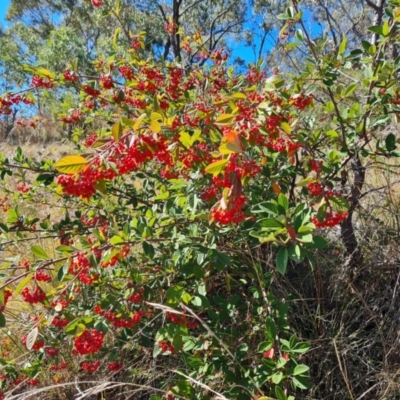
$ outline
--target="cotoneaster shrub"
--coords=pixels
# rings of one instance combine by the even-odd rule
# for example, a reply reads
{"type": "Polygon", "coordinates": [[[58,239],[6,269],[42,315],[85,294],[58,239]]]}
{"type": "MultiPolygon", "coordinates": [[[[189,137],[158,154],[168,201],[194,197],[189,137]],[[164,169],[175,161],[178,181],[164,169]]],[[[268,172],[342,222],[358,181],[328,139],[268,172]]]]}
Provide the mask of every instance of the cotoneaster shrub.
{"type": "MultiPolygon", "coordinates": [[[[2,246],[50,237],[57,241],[54,254],[34,243],[28,258],[16,257],[3,263],[0,291],[0,320],[4,345],[15,344],[0,360],[2,398],[26,385],[41,385],[41,377],[66,368],[77,369],[77,374],[94,374],[106,369],[115,373],[129,368],[129,361],[150,350],[160,366],[165,362],[171,371],[169,378],[155,381],[151,399],[169,398],[207,399],[216,393],[232,399],[294,399],[296,389],[308,389],[308,366],[301,364],[301,355],[310,348],[287,325],[288,301],[273,295],[274,280],[298,263],[306,262],[315,267],[315,250],[325,248],[328,242],[317,228],[348,227],[363,185],[349,186],[344,176],[348,166],[375,155],[398,156],[394,135],[387,136],[383,144],[373,136],[398,112],[396,76],[398,61],[384,60],[384,50],[397,36],[399,14],[396,7],[380,30],[381,42],[347,53],[345,38],[334,54],[322,55],[324,43],[312,44],[308,36],[298,36],[294,45],[309,45],[310,56],[301,75],[288,77],[263,72],[262,64],[252,65],[244,75],[236,74],[223,48],[210,53],[196,39],[182,47],[207,63],[184,68],[177,62],[160,63],[142,58],[143,34],[136,36],[124,55],[96,61],[98,76],[85,77],[73,66],[60,75],[33,66],[31,88],[4,95],[0,100],[2,114],[10,113],[14,104],[35,102],[30,90],[76,90],[77,106],[59,119],[73,128],[76,152],[55,161],[27,158],[19,148],[13,159],[1,154],[0,163],[3,192],[1,205],[5,218],[0,225],[2,246]],[[20,204],[48,204],[63,213],[34,219],[20,212],[20,204]],[[30,311],[29,322],[20,327],[8,308],[9,302],[20,299],[30,311]],[[339,71],[361,61],[358,84],[339,85],[339,71]],[[275,265],[253,256],[255,250],[273,249],[275,265]],[[17,195],[7,194],[10,178],[18,177],[17,195]],[[92,131],[93,122],[103,127],[92,131]]],[[[281,18],[302,28],[300,11],[294,6],[281,18]]],[[[91,1],[93,6],[102,8],[102,1],[91,1]]]]}

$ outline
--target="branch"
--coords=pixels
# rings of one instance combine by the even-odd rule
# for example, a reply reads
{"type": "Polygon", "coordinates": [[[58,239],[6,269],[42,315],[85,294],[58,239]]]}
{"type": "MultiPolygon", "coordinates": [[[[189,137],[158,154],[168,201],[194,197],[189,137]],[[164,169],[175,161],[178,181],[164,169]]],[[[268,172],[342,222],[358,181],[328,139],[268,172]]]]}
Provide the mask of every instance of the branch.
{"type": "Polygon", "coordinates": [[[198,4],[204,1],[205,0],[198,0],[191,4],[186,7],[179,15],[179,17],[183,16],[185,13],[198,4]]]}
{"type": "Polygon", "coordinates": [[[370,0],[365,0],[366,3],[372,8],[376,11],[380,10],[379,9],[379,7],[374,3],[370,0]]]}

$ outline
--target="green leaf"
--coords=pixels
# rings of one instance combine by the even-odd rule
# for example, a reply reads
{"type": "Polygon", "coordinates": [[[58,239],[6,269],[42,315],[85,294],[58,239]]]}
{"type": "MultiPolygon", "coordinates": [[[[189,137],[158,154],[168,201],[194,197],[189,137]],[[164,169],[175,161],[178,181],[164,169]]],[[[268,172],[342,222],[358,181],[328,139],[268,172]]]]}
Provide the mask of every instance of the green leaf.
{"type": "Polygon", "coordinates": [[[344,93],[344,96],[348,96],[354,92],[359,85],[358,83],[352,83],[354,84],[350,84],[346,89],[344,93]]]}
{"type": "Polygon", "coordinates": [[[305,365],[297,365],[294,369],[293,373],[291,374],[294,376],[298,375],[302,375],[308,371],[309,369],[309,367],[305,365]]]}
{"type": "Polygon", "coordinates": [[[47,260],[45,259],[50,259],[49,255],[46,252],[42,247],[36,245],[31,247],[31,251],[33,255],[40,259],[47,260]]]}
{"type": "Polygon", "coordinates": [[[143,250],[145,255],[151,259],[153,259],[155,254],[155,252],[154,248],[152,244],[146,241],[144,241],[142,245],[143,245],[143,250]]]}
{"type": "Polygon", "coordinates": [[[178,302],[181,300],[181,297],[184,292],[184,288],[180,286],[173,286],[169,288],[168,288],[165,294],[166,298],[170,300],[172,300],[178,302]]]}
{"type": "Polygon", "coordinates": [[[185,292],[181,295],[181,297],[182,301],[186,304],[187,304],[191,301],[192,297],[189,293],[185,292]]]}
{"type": "Polygon", "coordinates": [[[276,385],[280,383],[284,377],[283,373],[282,372],[278,372],[276,373],[271,376],[272,382],[276,384],[276,385]]]}
{"type": "Polygon", "coordinates": [[[276,339],[276,334],[277,330],[276,329],[276,325],[274,321],[271,317],[267,317],[265,324],[265,333],[266,337],[270,343],[274,343],[274,342],[276,339]]]}
{"type": "Polygon", "coordinates": [[[294,386],[304,390],[309,388],[310,387],[310,383],[309,382],[306,378],[299,376],[295,377],[293,377],[292,380],[294,386]]]}
{"type": "Polygon", "coordinates": [[[282,193],[278,195],[278,204],[280,205],[287,211],[289,207],[289,202],[286,196],[282,193]]]}
{"type": "Polygon", "coordinates": [[[287,400],[287,398],[285,394],[283,389],[279,386],[276,386],[275,389],[275,394],[278,400],[287,400]]]}
{"type": "Polygon", "coordinates": [[[318,235],[313,237],[313,245],[312,247],[316,249],[323,249],[327,247],[328,241],[323,237],[318,235]]]}
{"type": "Polygon", "coordinates": [[[58,252],[63,252],[72,253],[76,250],[75,249],[69,246],[63,245],[59,245],[61,246],[57,246],[55,250],[58,252]]]}
{"type": "Polygon", "coordinates": [[[72,335],[74,336],[80,333],[80,334],[84,333],[82,331],[83,327],[85,328],[94,321],[94,318],[90,317],[82,317],[74,320],[69,324],[67,326],[65,329],[65,333],[68,335],[72,335]]]}
{"type": "Polygon", "coordinates": [[[370,31],[374,33],[376,33],[380,35],[383,35],[383,27],[380,25],[374,25],[376,26],[371,26],[367,29],[370,31]]]}
{"type": "Polygon", "coordinates": [[[271,219],[267,218],[266,219],[262,219],[256,222],[262,227],[265,228],[282,228],[284,225],[275,219],[271,219]]]}
{"type": "Polygon", "coordinates": [[[30,272],[25,278],[21,280],[13,292],[13,296],[15,296],[19,295],[22,290],[34,276],[34,272],[30,272]]]}
{"type": "Polygon", "coordinates": [[[285,274],[287,268],[288,258],[288,251],[286,247],[281,247],[278,252],[276,258],[276,265],[279,272],[283,275],[285,274]]]}
{"type": "Polygon", "coordinates": [[[117,236],[113,236],[110,240],[110,243],[113,245],[118,245],[116,244],[124,243],[124,241],[121,237],[117,236]]]}
{"type": "Polygon", "coordinates": [[[344,54],[345,51],[347,46],[347,37],[344,37],[339,47],[338,54],[340,55],[344,54]]]}
{"type": "Polygon", "coordinates": [[[180,135],[179,140],[188,150],[193,145],[192,138],[188,132],[183,131],[179,133],[181,134],[180,135]]]}
{"type": "Polygon", "coordinates": [[[315,182],[316,180],[316,178],[314,177],[307,177],[309,178],[305,178],[301,180],[297,183],[297,187],[298,186],[302,187],[307,185],[312,182],[315,182]]]}
{"type": "Polygon", "coordinates": [[[8,215],[7,222],[7,223],[12,224],[14,224],[18,222],[19,218],[17,207],[14,209],[9,209],[7,212],[7,217],[8,215]]]}
{"type": "Polygon", "coordinates": [[[397,146],[396,143],[396,136],[392,133],[391,133],[386,137],[385,142],[387,151],[391,152],[391,151],[395,150],[397,146]]]}
{"type": "Polygon", "coordinates": [[[0,312],[0,328],[2,328],[6,326],[6,320],[4,314],[0,312]]]}
{"type": "Polygon", "coordinates": [[[349,210],[350,206],[346,199],[340,196],[331,196],[330,198],[329,196],[329,201],[332,206],[335,210],[339,212],[343,212],[349,210]]]}

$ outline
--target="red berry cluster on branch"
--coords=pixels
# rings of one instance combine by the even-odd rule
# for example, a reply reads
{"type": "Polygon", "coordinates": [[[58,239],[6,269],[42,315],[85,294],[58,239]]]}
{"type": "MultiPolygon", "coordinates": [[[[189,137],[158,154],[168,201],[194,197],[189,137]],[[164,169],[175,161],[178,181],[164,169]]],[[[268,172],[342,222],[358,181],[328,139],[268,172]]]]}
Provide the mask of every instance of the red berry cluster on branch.
{"type": "Polygon", "coordinates": [[[43,292],[41,288],[37,287],[31,292],[29,288],[25,287],[21,292],[21,294],[24,300],[25,301],[31,304],[34,304],[43,302],[46,300],[46,296],[45,292],[43,292]]]}
{"type": "Polygon", "coordinates": [[[319,221],[317,217],[312,217],[312,221],[316,227],[333,227],[341,223],[347,216],[347,212],[338,213],[336,212],[327,212],[325,216],[323,221],[319,221]]]}
{"type": "Polygon", "coordinates": [[[77,353],[81,355],[94,354],[96,353],[103,347],[104,333],[93,329],[86,329],[82,334],[74,339],[74,345],[77,353]]]}
{"type": "Polygon", "coordinates": [[[81,366],[82,370],[86,371],[87,372],[91,372],[89,373],[95,372],[99,369],[100,365],[100,361],[98,359],[97,361],[89,362],[83,362],[81,366]]]}

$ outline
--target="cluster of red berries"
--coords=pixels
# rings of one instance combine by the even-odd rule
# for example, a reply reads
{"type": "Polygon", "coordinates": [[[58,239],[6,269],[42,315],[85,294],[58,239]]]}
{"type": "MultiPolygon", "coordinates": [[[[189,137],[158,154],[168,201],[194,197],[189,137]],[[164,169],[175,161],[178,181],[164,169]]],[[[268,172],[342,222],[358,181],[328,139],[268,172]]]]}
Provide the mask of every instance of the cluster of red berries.
{"type": "Polygon", "coordinates": [[[144,289],[140,289],[137,293],[134,293],[129,296],[129,301],[132,303],[136,304],[141,303],[143,299],[144,289]]]}
{"type": "Polygon", "coordinates": [[[178,315],[173,313],[167,312],[166,315],[167,319],[176,324],[182,325],[190,329],[195,329],[199,327],[199,323],[196,321],[187,321],[186,316],[184,315],[178,315]]]}
{"type": "Polygon", "coordinates": [[[69,301],[65,299],[61,298],[57,300],[51,302],[51,307],[54,307],[61,306],[61,309],[64,309],[68,307],[69,301]]]}
{"type": "Polygon", "coordinates": [[[102,75],[100,78],[100,85],[105,89],[110,89],[114,87],[113,79],[112,78],[110,74],[106,74],[108,75],[102,75]]]}
{"type": "Polygon", "coordinates": [[[327,212],[323,221],[319,221],[317,217],[312,217],[312,221],[316,227],[332,227],[337,225],[341,223],[347,216],[347,212],[338,213],[336,212],[327,212]]]}
{"type": "Polygon", "coordinates": [[[210,58],[216,65],[220,65],[228,59],[228,56],[227,51],[226,53],[224,49],[215,49],[211,54],[210,58]]]}
{"type": "Polygon", "coordinates": [[[31,187],[24,182],[21,183],[20,183],[16,186],[16,190],[20,192],[21,193],[28,193],[31,189],[31,187]]]}
{"type": "Polygon", "coordinates": [[[267,142],[266,145],[267,147],[272,149],[277,152],[283,153],[286,152],[291,153],[302,147],[301,143],[296,142],[292,142],[294,141],[280,137],[275,140],[271,142],[267,142]]]}
{"type": "Polygon", "coordinates": [[[96,89],[91,86],[87,84],[86,84],[82,86],[82,88],[85,92],[87,94],[90,96],[94,97],[98,97],[100,94],[101,93],[100,90],[96,89]]]}
{"type": "Polygon", "coordinates": [[[138,38],[134,38],[131,44],[131,48],[135,50],[136,50],[140,49],[141,45],[141,44],[138,38]]]}
{"type": "Polygon", "coordinates": [[[35,273],[35,279],[36,281],[47,282],[51,281],[51,279],[52,279],[50,275],[46,273],[42,270],[37,270],[35,273]]]}
{"type": "Polygon", "coordinates": [[[100,365],[100,361],[96,360],[98,361],[90,362],[83,362],[81,366],[82,370],[86,371],[87,372],[93,372],[97,371],[100,365]]]}
{"type": "Polygon", "coordinates": [[[20,120],[20,119],[16,121],[16,125],[26,127],[36,128],[37,124],[37,121],[32,119],[30,120],[20,120]]]}
{"type": "Polygon", "coordinates": [[[35,288],[33,292],[31,292],[29,288],[25,287],[21,292],[21,294],[24,300],[25,301],[31,304],[40,303],[45,301],[46,299],[46,295],[42,290],[41,288],[37,287],[35,288]]]}
{"type": "Polygon", "coordinates": [[[60,120],[66,124],[71,124],[80,122],[84,117],[81,111],[77,109],[74,109],[69,115],[61,117],[60,120]]]}
{"type": "Polygon", "coordinates": [[[241,222],[245,219],[245,214],[242,208],[246,202],[246,198],[244,195],[240,195],[237,197],[229,200],[228,204],[222,207],[221,202],[218,203],[218,207],[212,208],[212,217],[214,221],[225,225],[233,223],[237,224],[241,222]]]}
{"type": "Polygon", "coordinates": [[[91,147],[98,139],[98,135],[96,133],[92,133],[94,134],[89,135],[84,142],[84,145],[87,147],[91,147]]]}
{"type": "Polygon", "coordinates": [[[53,371],[59,371],[67,368],[68,367],[68,363],[66,362],[62,362],[58,364],[53,364],[50,366],[50,370],[53,371]]]}
{"type": "Polygon", "coordinates": [[[93,196],[96,192],[96,186],[99,181],[104,179],[106,180],[110,180],[115,178],[116,174],[112,169],[95,169],[93,166],[86,169],[74,177],[67,175],[60,175],[57,180],[57,183],[62,186],[64,193],[68,195],[85,198],[87,199],[93,196]]]}
{"type": "Polygon", "coordinates": [[[305,109],[307,107],[312,103],[313,97],[314,96],[310,95],[301,94],[294,98],[291,98],[291,102],[292,101],[294,106],[301,110],[305,109]]]}
{"type": "Polygon", "coordinates": [[[314,196],[318,196],[324,193],[324,187],[322,184],[318,183],[309,183],[307,186],[307,190],[314,196]]]}
{"type": "Polygon", "coordinates": [[[89,354],[93,354],[97,352],[102,348],[103,344],[104,337],[104,333],[93,329],[86,329],[83,334],[75,338],[74,341],[75,348],[78,354],[83,355],[89,354]]]}
{"type": "Polygon", "coordinates": [[[118,70],[122,77],[126,79],[127,80],[132,80],[134,77],[134,72],[130,66],[125,65],[118,67],[118,70]]]}
{"type": "Polygon", "coordinates": [[[176,25],[174,22],[169,22],[171,23],[166,22],[165,24],[164,22],[164,28],[167,33],[171,35],[174,34],[176,25]]]}
{"type": "Polygon", "coordinates": [[[64,70],[63,75],[64,79],[67,81],[74,82],[78,81],[78,77],[76,73],[74,71],[70,70],[66,69],[68,70],[64,70]]]}
{"type": "Polygon", "coordinates": [[[63,328],[68,325],[70,321],[67,319],[59,317],[60,316],[55,316],[52,321],[52,325],[53,325],[59,328],[63,328]]]}
{"type": "Polygon", "coordinates": [[[94,312],[102,316],[112,323],[111,324],[117,328],[125,328],[129,329],[140,322],[144,314],[142,311],[138,311],[131,316],[126,318],[123,317],[119,311],[114,313],[110,311],[106,311],[102,310],[100,306],[96,305],[94,308],[94,312]]]}
{"type": "Polygon", "coordinates": [[[255,67],[251,67],[246,73],[246,78],[250,84],[255,84],[260,82],[265,78],[266,74],[264,71],[260,71],[255,67]]]}
{"type": "Polygon", "coordinates": [[[21,102],[22,102],[27,105],[31,105],[34,103],[33,102],[30,98],[16,94],[8,96],[1,98],[0,99],[0,114],[9,115],[12,113],[12,105],[17,105],[21,102]]]}
{"type": "Polygon", "coordinates": [[[112,362],[108,363],[108,368],[110,371],[117,372],[123,369],[123,363],[121,362],[112,362]]]}
{"type": "Polygon", "coordinates": [[[100,7],[102,4],[102,0],[91,0],[92,5],[95,7],[100,7]]]}
{"type": "Polygon", "coordinates": [[[35,75],[32,78],[31,83],[31,87],[36,88],[44,88],[49,89],[53,88],[54,85],[53,84],[49,78],[45,78],[35,75]]]}
{"type": "Polygon", "coordinates": [[[315,172],[320,173],[322,171],[322,167],[323,163],[322,161],[318,161],[314,159],[312,159],[309,161],[311,170],[315,172]]]}
{"type": "Polygon", "coordinates": [[[168,341],[160,341],[159,340],[158,345],[164,353],[167,352],[175,353],[175,350],[172,344],[168,341]]]}
{"type": "Polygon", "coordinates": [[[200,198],[207,202],[212,202],[210,201],[215,200],[219,193],[219,188],[215,185],[211,185],[204,189],[203,190],[200,194],[200,198]]]}
{"type": "Polygon", "coordinates": [[[55,348],[50,347],[45,349],[47,355],[51,357],[53,357],[57,356],[58,352],[59,351],[55,348]]]}

